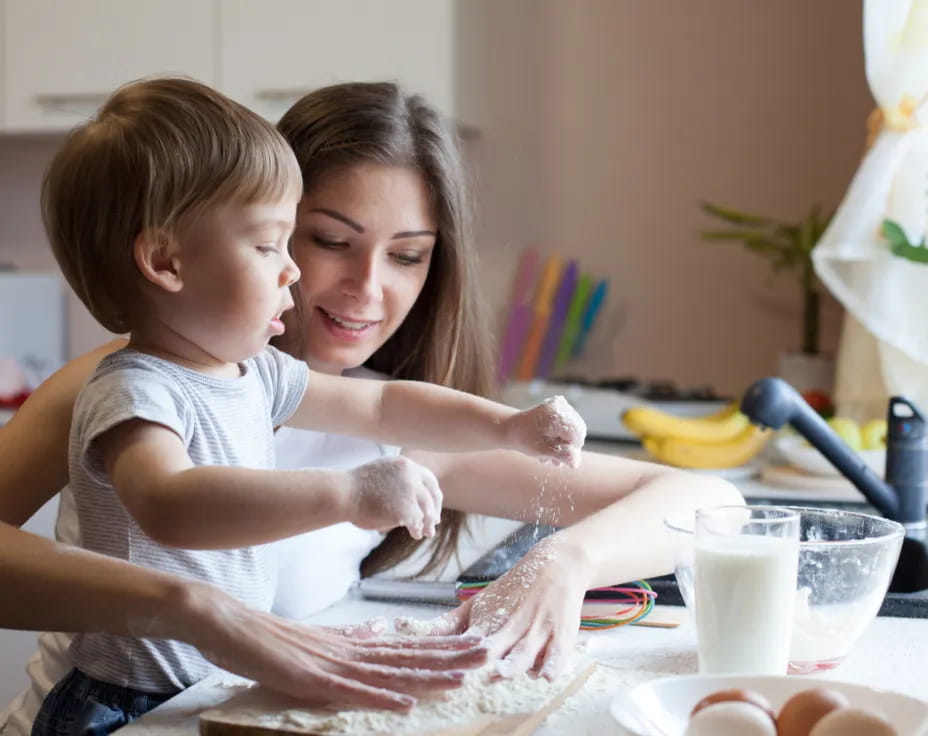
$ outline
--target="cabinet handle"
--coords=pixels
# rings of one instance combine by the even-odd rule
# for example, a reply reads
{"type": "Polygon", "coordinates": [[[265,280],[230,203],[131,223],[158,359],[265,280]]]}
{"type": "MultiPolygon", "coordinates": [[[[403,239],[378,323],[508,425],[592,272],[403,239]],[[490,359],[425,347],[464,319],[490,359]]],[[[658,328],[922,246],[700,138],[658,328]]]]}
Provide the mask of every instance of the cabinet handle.
{"type": "Polygon", "coordinates": [[[99,107],[108,99],[109,95],[104,93],[59,93],[57,94],[38,94],[35,98],[38,105],[50,111],[68,112],[83,111],[90,109],[95,110],[99,107]]]}
{"type": "Polygon", "coordinates": [[[260,100],[273,103],[286,103],[295,101],[311,91],[305,88],[295,88],[293,89],[263,89],[255,91],[255,96],[260,100]]]}

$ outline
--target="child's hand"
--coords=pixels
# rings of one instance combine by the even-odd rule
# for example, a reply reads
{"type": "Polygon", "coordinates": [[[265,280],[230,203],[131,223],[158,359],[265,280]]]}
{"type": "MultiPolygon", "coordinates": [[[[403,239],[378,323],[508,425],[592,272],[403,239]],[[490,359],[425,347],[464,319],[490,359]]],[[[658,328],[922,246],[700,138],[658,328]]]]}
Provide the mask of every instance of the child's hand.
{"type": "Polygon", "coordinates": [[[527,454],[540,456],[544,460],[550,460],[557,464],[563,463],[575,468],[580,465],[581,451],[586,435],[586,426],[582,418],[563,396],[557,395],[530,409],[515,414],[505,421],[507,434],[513,438],[515,448],[527,454]]]}
{"type": "Polygon", "coordinates": [[[348,472],[352,482],[352,500],[355,511],[351,521],[360,527],[370,529],[390,529],[397,526],[405,526],[414,539],[434,536],[436,526],[439,521],[442,504],[442,494],[437,479],[429,469],[403,456],[398,456],[367,463],[348,472]]]}

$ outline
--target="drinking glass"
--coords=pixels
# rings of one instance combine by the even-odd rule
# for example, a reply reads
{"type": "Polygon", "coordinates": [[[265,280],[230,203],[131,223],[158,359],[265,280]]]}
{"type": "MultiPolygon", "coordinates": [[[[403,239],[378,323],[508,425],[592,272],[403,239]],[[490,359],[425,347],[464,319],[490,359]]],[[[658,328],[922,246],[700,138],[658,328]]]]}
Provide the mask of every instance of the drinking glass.
{"type": "Polygon", "coordinates": [[[694,536],[695,589],[695,610],[700,674],[736,674],[785,675],[787,669],[796,594],[800,517],[795,509],[767,506],[724,506],[697,509],[694,536]]]}

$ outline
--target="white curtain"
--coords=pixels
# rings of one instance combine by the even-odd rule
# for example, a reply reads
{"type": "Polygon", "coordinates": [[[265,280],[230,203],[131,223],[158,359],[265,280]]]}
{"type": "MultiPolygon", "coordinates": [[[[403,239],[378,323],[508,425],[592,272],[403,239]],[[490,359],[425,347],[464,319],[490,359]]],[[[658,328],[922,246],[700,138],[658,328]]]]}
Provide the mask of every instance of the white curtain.
{"type": "Polygon", "coordinates": [[[812,253],[817,275],[844,306],[847,314],[837,361],[835,396],[840,413],[882,417],[889,394],[904,394],[928,412],[928,261],[928,250],[918,249],[928,233],[928,14],[928,0],[864,0],[864,44],[867,80],[879,108],[871,120],[876,135],[830,226],[812,253]],[[883,225],[886,219],[898,224],[908,243],[894,252],[883,225]]]}

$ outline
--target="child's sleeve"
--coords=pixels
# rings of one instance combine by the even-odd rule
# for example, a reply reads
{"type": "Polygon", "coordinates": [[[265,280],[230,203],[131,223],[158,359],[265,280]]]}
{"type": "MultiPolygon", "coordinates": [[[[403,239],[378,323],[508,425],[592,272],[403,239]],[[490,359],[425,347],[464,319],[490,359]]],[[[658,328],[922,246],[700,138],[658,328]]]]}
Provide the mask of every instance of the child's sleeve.
{"type": "Polygon", "coordinates": [[[267,395],[272,417],[273,426],[278,427],[284,424],[293,414],[299,406],[308,385],[309,369],[305,362],[273,347],[269,346],[252,360],[267,395]]]}
{"type": "Polygon", "coordinates": [[[170,379],[155,372],[137,368],[123,368],[94,376],[82,390],[75,405],[72,435],[72,460],[78,459],[90,476],[99,481],[106,481],[103,463],[96,441],[104,433],[129,420],[140,419],[162,425],[176,433],[187,446],[190,440],[189,434],[192,424],[189,420],[190,402],[185,400],[181,391],[170,379]]]}

